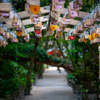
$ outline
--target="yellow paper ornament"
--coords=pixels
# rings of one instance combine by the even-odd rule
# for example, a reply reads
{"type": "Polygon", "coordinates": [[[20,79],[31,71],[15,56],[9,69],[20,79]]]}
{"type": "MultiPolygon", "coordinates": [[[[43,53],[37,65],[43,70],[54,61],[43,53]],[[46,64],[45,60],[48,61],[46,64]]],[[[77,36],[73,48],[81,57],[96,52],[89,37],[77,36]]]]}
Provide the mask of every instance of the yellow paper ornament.
{"type": "Polygon", "coordinates": [[[89,35],[89,39],[90,41],[93,40],[93,36],[89,35]]]}
{"type": "Polygon", "coordinates": [[[55,31],[57,29],[57,25],[52,25],[50,26],[51,30],[55,31]]]}

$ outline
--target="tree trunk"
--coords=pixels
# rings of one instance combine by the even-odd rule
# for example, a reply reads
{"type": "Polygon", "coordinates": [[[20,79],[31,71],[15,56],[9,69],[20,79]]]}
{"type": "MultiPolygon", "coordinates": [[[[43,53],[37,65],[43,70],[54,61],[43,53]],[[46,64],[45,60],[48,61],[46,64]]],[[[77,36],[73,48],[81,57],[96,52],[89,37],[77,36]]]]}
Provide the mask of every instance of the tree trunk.
{"type": "Polygon", "coordinates": [[[70,54],[70,52],[68,48],[68,44],[69,43],[65,42],[66,45],[65,46],[68,52],[70,60],[71,61],[74,68],[75,68],[73,60],[70,54]]]}
{"type": "Polygon", "coordinates": [[[34,63],[34,66],[33,71],[37,73],[38,73],[37,63],[34,63]]]}
{"type": "Polygon", "coordinates": [[[39,64],[39,74],[38,79],[43,79],[43,64],[39,64]]]}
{"type": "Polygon", "coordinates": [[[46,39],[44,49],[47,50],[49,38],[49,36],[47,36],[46,39]]]}
{"type": "Polygon", "coordinates": [[[29,68],[28,69],[27,82],[26,91],[26,95],[29,95],[30,94],[31,86],[31,73],[33,69],[33,65],[35,60],[36,51],[38,44],[38,38],[36,36],[36,40],[34,45],[34,49],[33,50],[31,59],[29,68]]]}

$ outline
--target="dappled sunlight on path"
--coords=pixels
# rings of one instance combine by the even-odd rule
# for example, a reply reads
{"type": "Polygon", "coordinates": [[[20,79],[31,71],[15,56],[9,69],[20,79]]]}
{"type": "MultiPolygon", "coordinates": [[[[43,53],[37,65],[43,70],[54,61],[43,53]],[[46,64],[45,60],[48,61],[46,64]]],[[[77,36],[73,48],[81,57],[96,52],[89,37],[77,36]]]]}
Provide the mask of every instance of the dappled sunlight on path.
{"type": "Polygon", "coordinates": [[[61,69],[61,73],[58,72],[56,67],[49,67],[49,69],[46,69],[43,75],[44,77],[43,79],[39,79],[37,82],[36,86],[33,86],[32,91],[31,89],[31,94],[33,95],[29,96],[27,96],[26,95],[25,100],[78,100],[77,97],[77,95],[73,93],[72,88],[68,86],[70,85],[67,84],[66,75],[66,71],[65,73],[64,69],[60,68],[61,69]]]}

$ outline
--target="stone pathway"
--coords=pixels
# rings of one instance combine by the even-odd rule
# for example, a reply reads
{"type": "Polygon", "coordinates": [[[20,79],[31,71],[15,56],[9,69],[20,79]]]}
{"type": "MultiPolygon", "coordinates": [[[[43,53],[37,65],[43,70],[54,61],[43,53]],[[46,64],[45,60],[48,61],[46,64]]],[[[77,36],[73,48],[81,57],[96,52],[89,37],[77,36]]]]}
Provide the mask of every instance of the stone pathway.
{"type": "Polygon", "coordinates": [[[37,82],[36,86],[33,86],[32,91],[31,89],[31,94],[33,95],[27,96],[26,95],[25,100],[78,100],[77,95],[73,93],[72,88],[68,86],[70,85],[67,84],[66,76],[66,72],[62,69],[61,68],[61,73],[58,72],[56,67],[49,67],[49,69],[46,69],[44,74],[44,78],[43,79],[39,79],[37,82]]]}

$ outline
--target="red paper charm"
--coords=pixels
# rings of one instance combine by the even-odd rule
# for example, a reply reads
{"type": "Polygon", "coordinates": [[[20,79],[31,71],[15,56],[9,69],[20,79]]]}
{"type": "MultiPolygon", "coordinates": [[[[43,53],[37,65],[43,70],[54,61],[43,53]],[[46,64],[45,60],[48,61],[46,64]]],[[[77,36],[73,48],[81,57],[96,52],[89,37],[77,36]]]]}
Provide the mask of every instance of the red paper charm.
{"type": "Polygon", "coordinates": [[[37,31],[37,30],[34,31],[38,34],[42,33],[41,32],[41,30],[37,31]]]}
{"type": "Polygon", "coordinates": [[[69,36],[70,40],[74,40],[75,38],[75,36],[69,36]]]}

